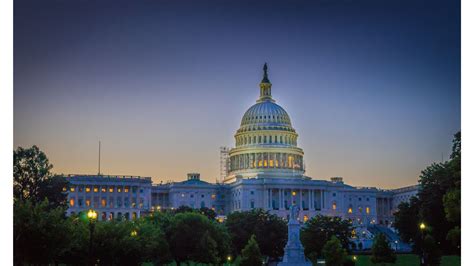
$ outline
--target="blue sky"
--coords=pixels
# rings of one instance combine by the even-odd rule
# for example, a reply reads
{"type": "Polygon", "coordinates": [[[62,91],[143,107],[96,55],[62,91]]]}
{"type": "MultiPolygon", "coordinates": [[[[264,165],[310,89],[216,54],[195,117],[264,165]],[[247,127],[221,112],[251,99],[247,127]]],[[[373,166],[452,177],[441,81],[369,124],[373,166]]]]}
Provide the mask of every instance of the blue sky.
{"type": "Polygon", "coordinates": [[[288,112],[299,135],[299,146],[304,149],[307,174],[313,178],[326,179],[332,176],[343,176],[348,184],[391,188],[414,184],[421,170],[432,162],[449,157],[452,135],[460,129],[460,1],[374,1],[330,0],[310,1],[169,1],[14,0],[14,147],[36,145],[45,151],[59,173],[97,173],[97,141],[102,140],[102,169],[104,173],[152,176],[155,181],[184,179],[187,172],[200,172],[205,180],[214,181],[219,173],[219,146],[232,146],[234,134],[245,111],[258,97],[263,63],[268,62],[273,96],[288,112]]]}

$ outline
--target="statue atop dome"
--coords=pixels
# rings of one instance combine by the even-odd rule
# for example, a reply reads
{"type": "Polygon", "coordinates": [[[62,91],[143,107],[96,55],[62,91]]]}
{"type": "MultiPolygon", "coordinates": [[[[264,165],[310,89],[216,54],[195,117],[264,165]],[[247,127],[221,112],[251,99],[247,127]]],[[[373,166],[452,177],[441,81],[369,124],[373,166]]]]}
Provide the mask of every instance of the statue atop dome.
{"type": "Polygon", "coordinates": [[[261,83],[270,83],[269,79],[268,78],[268,71],[267,73],[268,68],[267,63],[265,63],[263,68],[264,72],[264,75],[261,83]]]}

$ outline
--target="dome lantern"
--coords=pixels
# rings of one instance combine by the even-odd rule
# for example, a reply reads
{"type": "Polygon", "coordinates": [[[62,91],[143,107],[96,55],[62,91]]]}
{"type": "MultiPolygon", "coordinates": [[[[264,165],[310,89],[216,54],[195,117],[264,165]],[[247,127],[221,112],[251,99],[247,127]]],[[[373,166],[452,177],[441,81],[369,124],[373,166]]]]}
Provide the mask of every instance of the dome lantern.
{"type": "Polygon", "coordinates": [[[264,73],[263,78],[260,84],[260,97],[257,102],[270,101],[274,102],[271,95],[271,89],[272,85],[269,80],[268,77],[268,67],[266,62],[263,67],[264,73]]]}

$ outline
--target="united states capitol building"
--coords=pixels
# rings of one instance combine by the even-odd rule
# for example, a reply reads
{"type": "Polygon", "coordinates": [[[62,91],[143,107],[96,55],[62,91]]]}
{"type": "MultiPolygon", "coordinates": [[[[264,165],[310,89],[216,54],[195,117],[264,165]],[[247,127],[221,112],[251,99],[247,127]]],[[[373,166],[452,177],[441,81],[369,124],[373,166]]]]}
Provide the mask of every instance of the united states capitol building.
{"type": "Polygon", "coordinates": [[[373,225],[379,227],[390,227],[393,221],[393,214],[400,202],[407,201],[418,192],[418,185],[392,190],[384,190],[372,187],[355,187],[344,183],[343,177],[333,177],[328,180],[316,180],[305,175],[304,152],[298,145],[298,135],[290,120],[290,115],[272,98],[272,84],[268,77],[267,65],[265,63],[263,77],[260,86],[260,95],[257,100],[243,115],[240,126],[235,133],[235,148],[221,148],[221,177],[218,183],[209,183],[201,180],[199,173],[189,173],[185,181],[153,184],[151,177],[112,176],[106,175],[69,175],[68,201],[69,205],[68,214],[78,213],[92,208],[98,211],[100,220],[109,220],[119,218],[132,219],[157,211],[187,206],[194,208],[208,207],[214,210],[223,220],[226,214],[237,211],[244,211],[260,208],[287,219],[291,205],[295,204],[300,207],[299,220],[303,222],[316,215],[339,216],[351,220],[362,234],[371,234],[365,229],[373,225]]]}

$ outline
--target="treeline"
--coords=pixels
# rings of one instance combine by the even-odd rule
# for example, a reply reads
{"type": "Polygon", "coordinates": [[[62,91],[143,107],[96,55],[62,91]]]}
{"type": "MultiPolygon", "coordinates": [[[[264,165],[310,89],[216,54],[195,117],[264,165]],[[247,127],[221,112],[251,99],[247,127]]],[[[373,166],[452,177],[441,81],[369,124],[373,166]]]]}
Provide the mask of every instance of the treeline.
{"type": "Polygon", "coordinates": [[[410,202],[402,203],[398,206],[398,210],[395,214],[395,219],[394,226],[399,232],[402,239],[407,242],[412,243],[415,252],[424,255],[429,265],[438,265],[442,255],[456,254],[460,254],[461,246],[461,136],[461,132],[457,132],[454,136],[451,154],[448,161],[432,164],[422,171],[419,180],[420,189],[417,197],[411,198],[410,202]]]}

